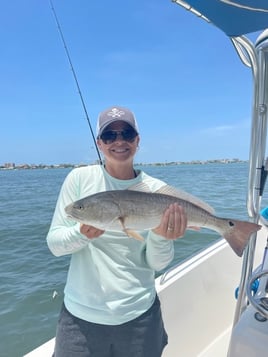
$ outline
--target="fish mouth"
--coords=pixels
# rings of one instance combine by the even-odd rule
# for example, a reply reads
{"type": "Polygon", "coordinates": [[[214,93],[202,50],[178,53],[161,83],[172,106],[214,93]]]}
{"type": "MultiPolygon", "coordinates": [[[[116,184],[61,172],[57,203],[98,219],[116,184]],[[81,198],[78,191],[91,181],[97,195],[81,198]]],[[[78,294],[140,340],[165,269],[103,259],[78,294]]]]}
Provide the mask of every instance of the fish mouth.
{"type": "Polygon", "coordinates": [[[83,223],[81,218],[80,218],[74,214],[73,213],[71,214],[72,213],[67,213],[66,216],[66,218],[80,223],[83,223]]]}
{"type": "Polygon", "coordinates": [[[71,204],[65,207],[65,211],[68,216],[71,214],[72,209],[72,205],[71,204]]]}
{"type": "Polygon", "coordinates": [[[80,213],[75,210],[72,203],[68,205],[67,205],[64,210],[65,210],[66,216],[66,218],[77,222],[83,223],[83,218],[81,218],[80,213]]]}
{"type": "Polygon", "coordinates": [[[72,208],[72,204],[69,205],[65,207],[65,212],[68,219],[74,219],[76,220],[80,217],[76,217],[76,215],[72,208]]]}

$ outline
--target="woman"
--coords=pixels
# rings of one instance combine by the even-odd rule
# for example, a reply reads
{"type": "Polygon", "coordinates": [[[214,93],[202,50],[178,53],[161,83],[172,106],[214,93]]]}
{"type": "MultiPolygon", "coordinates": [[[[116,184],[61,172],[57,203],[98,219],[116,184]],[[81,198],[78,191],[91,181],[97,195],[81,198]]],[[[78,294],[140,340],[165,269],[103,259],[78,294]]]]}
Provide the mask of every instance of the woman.
{"type": "Polygon", "coordinates": [[[130,238],[123,232],[104,231],[91,226],[77,223],[67,218],[64,209],[68,204],[81,198],[101,191],[124,189],[144,181],[153,193],[166,183],[133,168],[133,161],[140,140],[138,127],[133,113],[126,108],[116,106],[107,109],[99,115],[97,127],[97,143],[105,158],[105,165],[95,165],[72,170],[63,183],[47,239],[48,245],[53,254],[57,256],[72,254],[65,291],[64,301],[57,328],[54,357],[160,357],[167,342],[167,335],[163,325],[159,300],[156,294],[154,282],[154,272],[165,268],[171,261],[174,255],[173,240],[184,235],[187,224],[186,216],[182,208],[176,204],[169,207],[163,215],[160,225],[154,229],[143,233],[144,242],[130,238]]]}

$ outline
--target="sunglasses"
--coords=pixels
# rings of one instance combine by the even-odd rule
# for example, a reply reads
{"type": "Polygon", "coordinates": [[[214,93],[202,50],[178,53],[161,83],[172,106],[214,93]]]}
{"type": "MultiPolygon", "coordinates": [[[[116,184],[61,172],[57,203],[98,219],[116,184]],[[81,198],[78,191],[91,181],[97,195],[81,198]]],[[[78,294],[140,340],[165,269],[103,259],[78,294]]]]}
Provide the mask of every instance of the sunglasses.
{"type": "Polygon", "coordinates": [[[134,142],[135,139],[138,134],[134,129],[124,129],[126,130],[119,131],[113,130],[109,130],[105,131],[100,135],[100,139],[106,144],[110,144],[117,140],[120,134],[122,140],[132,143],[130,142],[134,142]]]}

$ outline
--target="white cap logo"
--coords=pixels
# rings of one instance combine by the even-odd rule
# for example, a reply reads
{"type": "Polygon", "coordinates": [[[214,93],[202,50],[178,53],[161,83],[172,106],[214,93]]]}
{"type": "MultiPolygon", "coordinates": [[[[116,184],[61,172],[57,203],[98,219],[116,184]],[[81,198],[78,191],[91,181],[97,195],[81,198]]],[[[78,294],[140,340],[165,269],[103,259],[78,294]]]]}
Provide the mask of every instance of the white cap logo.
{"type": "Polygon", "coordinates": [[[113,118],[120,118],[123,114],[124,116],[125,112],[116,108],[113,108],[109,113],[108,111],[107,115],[112,117],[113,118]]]}

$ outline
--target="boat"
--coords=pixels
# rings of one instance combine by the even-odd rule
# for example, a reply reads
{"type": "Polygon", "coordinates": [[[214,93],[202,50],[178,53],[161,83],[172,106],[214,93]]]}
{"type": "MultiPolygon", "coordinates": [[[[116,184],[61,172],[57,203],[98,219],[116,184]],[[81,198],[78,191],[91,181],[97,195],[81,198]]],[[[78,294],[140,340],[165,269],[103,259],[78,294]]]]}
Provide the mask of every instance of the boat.
{"type": "MultiPolygon", "coordinates": [[[[252,109],[248,179],[247,208],[250,221],[262,224],[262,228],[259,232],[252,234],[250,241],[241,258],[237,257],[230,248],[225,240],[221,239],[207,248],[165,272],[154,281],[161,301],[164,321],[169,337],[169,343],[163,352],[163,357],[242,357],[262,357],[267,355],[268,345],[268,248],[267,244],[268,230],[267,210],[261,211],[261,203],[268,170],[268,162],[265,158],[267,127],[268,85],[268,18],[268,4],[266,0],[191,0],[187,1],[173,0],[175,5],[179,5],[208,22],[208,26],[215,25],[228,36],[243,64],[250,68],[253,80],[252,109]],[[250,38],[250,34],[258,32],[258,37],[254,44],[250,38]]],[[[24,357],[39,357],[52,355],[54,344],[54,338],[28,354],[24,357]]]]}

